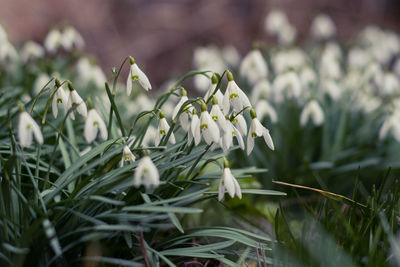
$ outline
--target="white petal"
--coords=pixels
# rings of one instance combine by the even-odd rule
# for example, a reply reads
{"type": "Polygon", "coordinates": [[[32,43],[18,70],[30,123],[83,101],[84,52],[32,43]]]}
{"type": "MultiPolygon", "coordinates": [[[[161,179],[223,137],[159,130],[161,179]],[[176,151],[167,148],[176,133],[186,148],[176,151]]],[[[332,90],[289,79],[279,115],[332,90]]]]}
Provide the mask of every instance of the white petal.
{"type": "Polygon", "coordinates": [[[132,89],[132,67],[131,67],[129,72],[126,84],[126,92],[128,96],[130,96],[132,89]]]}
{"type": "Polygon", "coordinates": [[[32,122],[31,122],[33,134],[36,140],[39,144],[43,144],[43,136],[41,131],[40,128],[36,122],[32,119],[32,122]]]}
{"type": "Polygon", "coordinates": [[[244,144],[243,138],[239,130],[233,126],[233,129],[235,133],[236,140],[237,140],[239,145],[242,150],[244,150],[245,145],[244,144]]]}
{"type": "Polygon", "coordinates": [[[233,180],[234,178],[229,168],[224,168],[222,178],[224,181],[224,185],[227,191],[231,198],[233,198],[235,194],[235,186],[233,180]]]}
{"type": "Polygon", "coordinates": [[[230,108],[230,102],[229,93],[228,89],[227,89],[223,97],[223,112],[226,116],[229,112],[230,108]]]}
{"type": "Polygon", "coordinates": [[[263,136],[266,143],[268,147],[272,150],[274,150],[274,146],[273,141],[269,133],[269,130],[265,128],[264,128],[265,130],[263,132],[263,136]]]}
{"type": "Polygon", "coordinates": [[[249,133],[247,137],[247,155],[251,155],[250,154],[252,151],[254,147],[254,138],[253,138],[251,133],[249,130],[249,133]]]}
{"type": "Polygon", "coordinates": [[[235,191],[235,193],[238,197],[240,200],[242,197],[242,195],[240,186],[236,179],[233,176],[233,180],[235,191]]]}
{"type": "Polygon", "coordinates": [[[58,112],[57,99],[56,95],[53,96],[52,105],[52,111],[54,118],[57,118],[58,112]]]}
{"type": "Polygon", "coordinates": [[[221,177],[218,189],[218,200],[220,201],[224,198],[225,188],[223,183],[223,179],[221,177]]]}

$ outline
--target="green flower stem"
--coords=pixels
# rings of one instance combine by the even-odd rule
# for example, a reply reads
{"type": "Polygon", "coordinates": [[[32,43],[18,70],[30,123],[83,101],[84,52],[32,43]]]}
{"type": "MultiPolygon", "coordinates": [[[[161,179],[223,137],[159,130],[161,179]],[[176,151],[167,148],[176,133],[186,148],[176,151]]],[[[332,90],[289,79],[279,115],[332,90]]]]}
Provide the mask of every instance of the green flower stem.
{"type": "MultiPolygon", "coordinates": [[[[111,92],[109,86],[107,82],[105,84],[106,91],[108,96],[111,103],[111,107],[114,111],[120,128],[123,136],[126,136],[125,130],[123,126],[121,118],[117,107],[114,100],[114,97],[111,92]]],[[[109,137],[111,133],[111,129],[112,121],[109,121],[109,130],[108,135],[109,137]]],[[[110,115],[111,117],[111,113],[110,111],[110,115]]]]}

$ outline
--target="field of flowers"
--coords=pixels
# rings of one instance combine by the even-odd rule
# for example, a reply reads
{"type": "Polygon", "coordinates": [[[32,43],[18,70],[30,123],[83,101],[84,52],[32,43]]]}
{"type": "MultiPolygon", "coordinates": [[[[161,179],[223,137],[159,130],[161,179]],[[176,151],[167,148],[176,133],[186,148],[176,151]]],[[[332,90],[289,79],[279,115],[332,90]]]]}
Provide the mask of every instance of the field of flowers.
{"type": "Polygon", "coordinates": [[[272,10],[265,19],[266,34],[276,37],[276,45],[255,42],[252,50],[242,57],[234,47],[204,46],[193,51],[193,70],[164,83],[161,88],[154,88],[145,73],[152,72],[130,55],[111,70],[102,70],[92,56],[84,53],[84,39],[71,25],[51,29],[42,44],[30,41],[18,45],[12,44],[0,25],[0,266],[7,266],[359,266],[400,266],[399,212],[400,188],[398,179],[400,172],[400,38],[396,33],[370,25],[344,44],[335,41],[336,26],[328,16],[321,14],[312,21],[308,42],[296,46],[296,29],[282,11],[272,10]]]}

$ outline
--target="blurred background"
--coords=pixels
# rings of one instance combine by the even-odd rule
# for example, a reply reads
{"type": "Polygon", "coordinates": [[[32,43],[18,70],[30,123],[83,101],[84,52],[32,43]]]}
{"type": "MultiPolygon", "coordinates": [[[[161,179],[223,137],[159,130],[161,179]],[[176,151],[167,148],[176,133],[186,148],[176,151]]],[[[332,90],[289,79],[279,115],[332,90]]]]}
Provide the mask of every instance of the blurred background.
{"type": "Polygon", "coordinates": [[[8,33],[11,42],[18,43],[31,39],[42,43],[47,32],[52,26],[73,25],[82,35],[86,43],[86,52],[93,54],[98,58],[105,72],[109,77],[111,67],[118,66],[126,55],[133,55],[144,69],[155,86],[158,86],[169,77],[179,76],[192,69],[192,51],[198,46],[211,44],[224,45],[234,45],[243,56],[250,48],[254,40],[273,41],[268,39],[263,27],[266,14],[273,8],[280,8],[287,13],[289,20],[298,30],[298,39],[301,43],[307,37],[312,19],[320,12],[330,15],[337,27],[337,35],[339,39],[346,39],[366,25],[373,23],[396,31],[400,31],[400,1],[392,0],[305,0],[301,1],[293,0],[268,1],[264,0],[205,0],[201,1],[193,0],[116,0],[33,0],[0,0],[0,23],[8,33]]]}

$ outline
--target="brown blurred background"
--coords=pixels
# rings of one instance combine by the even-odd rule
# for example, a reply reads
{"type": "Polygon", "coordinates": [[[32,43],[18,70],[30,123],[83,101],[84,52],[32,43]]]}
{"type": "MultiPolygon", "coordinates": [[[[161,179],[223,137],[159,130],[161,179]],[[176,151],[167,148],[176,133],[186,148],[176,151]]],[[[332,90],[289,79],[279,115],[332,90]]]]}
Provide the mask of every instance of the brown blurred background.
{"type": "Polygon", "coordinates": [[[118,65],[126,55],[132,55],[146,71],[156,86],[169,77],[183,74],[191,69],[192,50],[197,46],[211,44],[223,45],[231,44],[238,48],[242,55],[249,49],[254,40],[262,40],[269,41],[263,29],[264,16],[274,7],[279,7],[287,13],[289,20],[299,30],[299,39],[303,41],[307,37],[310,24],[316,14],[323,12],[331,16],[337,26],[339,39],[346,39],[367,24],[373,23],[396,31],[400,31],[400,1],[394,0],[279,0],[272,1],[260,0],[138,0],[0,0],[0,23],[7,31],[12,42],[20,42],[31,39],[41,42],[51,26],[69,23],[78,29],[86,41],[86,51],[93,54],[98,58],[106,73],[110,74],[110,68],[118,65]]]}

